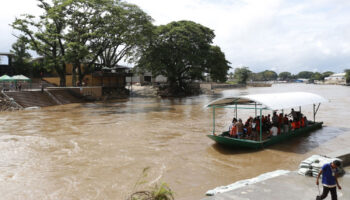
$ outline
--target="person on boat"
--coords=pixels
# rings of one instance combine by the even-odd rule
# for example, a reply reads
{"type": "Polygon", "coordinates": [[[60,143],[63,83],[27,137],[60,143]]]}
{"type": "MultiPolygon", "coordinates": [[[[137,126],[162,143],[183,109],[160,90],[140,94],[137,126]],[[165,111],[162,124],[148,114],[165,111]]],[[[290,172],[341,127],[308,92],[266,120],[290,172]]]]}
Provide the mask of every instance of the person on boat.
{"type": "Polygon", "coordinates": [[[318,174],[316,181],[316,185],[319,185],[319,179],[322,173],[322,178],[323,190],[322,195],[317,197],[317,199],[325,199],[330,191],[331,193],[331,199],[333,200],[337,200],[337,193],[336,189],[337,187],[341,190],[342,189],[338,182],[337,178],[338,174],[338,166],[339,168],[341,164],[339,160],[334,160],[333,162],[325,164],[322,168],[318,174]]]}
{"type": "Polygon", "coordinates": [[[301,117],[300,123],[300,127],[305,127],[305,118],[303,117],[301,117]]]}
{"type": "Polygon", "coordinates": [[[293,119],[294,120],[292,121],[297,120],[297,114],[294,110],[292,107],[291,112],[289,115],[290,117],[291,115],[293,119]]]}
{"type": "Polygon", "coordinates": [[[246,121],[244,126],[247,127],[249,126],[249,124],[253,118],[250,116],[246,121]]]}
{"type": "Polygon", "coordinates": [[[297,129],[297,125],[295,119],[294,121],[290,120],[291,126],[291,130],[296,130],[297,129]]]}
{"type": "Polygon", "coordinates": [[[278,125],[278,117],[276,112],[273,112],[272,121],[272,125],[277,127],[278,125]]]}
{"type": "Polygon", "coordinates": [[[296,120],[296,129],[299,129],[301,127],[301,123],[300,120],[296,120]]]}
{"type": "Polygon", "coordinates": [[[247,130],[246,132],[246,136],[249,140],[252,136],[252,125],[253,119],[251,116],[248,120],[248,125],[247,123],[246,130],[247,130]]]}
{"type": "Polygon", "coordinates": [[[262,129],[263,131],[267,130],[266,123],[266,119],[264,115],[263,114],[261,119],[262,125],[262,129]]]}
{"type": "Polygon", "coordinates": [[[269,137],[273,136],[277,136],[278,134],[278,128],[276,126],[272,126],[272,128],[271,128],[269,133],[269,137]]]}
{"type": "Polygon", "coordinates": [[[282,130],[283,128],[283,115],[281,112],[278,116],[278,132],[279,134],[284,131],[282,130]]]}
{"type": "Polygon", "coordinates": [[[235,118],[233,118],[232,122],[229,128],[229,135],[232,137],[236,137],[237,135],[237,126],[236,128],[237,119],[235,118]]]}
{"type": "Polygon", "coordinates": [[[302,117],[304,118],[304,124],[306,128],[308,125],[308,121],[306,116],[302,117]]]}
{"type": "Polygon", "coordinates": [[[260,117],[258,117],[260,116],[256,117],[255,122],[255,128],[258,133],[260,132],[260,117]]]}
{"type": "Polygon", "coordinates": [[[239,119],[237,123],[236,122],[237,132],[237,138],[241,139],[243,137],[244,129],[243,131],[244,125],[243,127],[242,119],[239,119]]]}
{"type": "Polygon", "coordinates": [[[286,133],[289,131],[289,125],[290,127],[288,116],[286,113],[283,119],[283,132],[286,133]]]}

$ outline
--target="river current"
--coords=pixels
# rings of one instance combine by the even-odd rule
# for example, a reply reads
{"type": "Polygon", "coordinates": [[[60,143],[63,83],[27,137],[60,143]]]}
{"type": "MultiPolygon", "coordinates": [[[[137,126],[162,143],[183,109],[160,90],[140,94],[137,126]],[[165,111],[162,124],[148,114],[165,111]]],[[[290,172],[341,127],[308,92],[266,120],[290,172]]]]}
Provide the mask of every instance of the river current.
{"type": "MultiPolygon", "coordinates": [[[[0,199],[125,199],[134,191],[146,189],[162,182],[167,183],[174,193],[176,199],[189,200],[203,198],[206,191],[221,185],[226,185],[242,179],[251,178],[263,173],[279,169],[296,170],[300,161],[313,154],[321,154],[348,146],[350,139],[350,87],[327,85],[295,84],[276,84],[271,87],[234,89],[223,91],[215,95],[204,95],[179,99],[141,98],[131,98],[124,100],[101,103],[74,104],[44,108],[37,110],[0,113],[1,128],[0,133],[0,199]],[[222,148],[205,136],[212,133],[212,111],[204,106],[213,100],[225,96],[264,93],[300,91],[311,92],[322,95],[331,101],[321,105],[316,120],[325,122],[323,128],[304,137],[299,138],[258,151],[222,148]]],[[[227,129],[234,114],[233,109],[218,109],[216,113],[217,132],[227,129]]],[[[306,106],[301,109],[311,120],[312,117],[312,106],[306,106]]],[[[245,121],[253,112],[242,111],[237,114],[245,121]]]]}

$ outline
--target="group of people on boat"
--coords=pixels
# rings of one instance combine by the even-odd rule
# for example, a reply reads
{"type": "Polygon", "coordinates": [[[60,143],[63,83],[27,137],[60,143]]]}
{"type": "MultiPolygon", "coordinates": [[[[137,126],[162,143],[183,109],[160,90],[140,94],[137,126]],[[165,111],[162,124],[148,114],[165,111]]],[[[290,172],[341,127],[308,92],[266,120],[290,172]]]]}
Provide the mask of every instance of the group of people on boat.
{"type": "Polygon", "coordinates": [[[233,118],[232,122],[229,128],[229,135],[236,138],[243,139],[251,139],[256,140],[261,130],[265,137],[269,137],[276,136],[283,133],[287,133],[291,130],[295,130],[307,126],[308,124],[307,118],[301,112],[297,112],[291,109],[291,113],[283,115],[283,113],[279,113],[279,114],[275,111],[271,117],[269,113],[267,116],[262,115],[260,121],[260,116],[254,117],[249,117],[243,125],[242,119],[233,118]]]}

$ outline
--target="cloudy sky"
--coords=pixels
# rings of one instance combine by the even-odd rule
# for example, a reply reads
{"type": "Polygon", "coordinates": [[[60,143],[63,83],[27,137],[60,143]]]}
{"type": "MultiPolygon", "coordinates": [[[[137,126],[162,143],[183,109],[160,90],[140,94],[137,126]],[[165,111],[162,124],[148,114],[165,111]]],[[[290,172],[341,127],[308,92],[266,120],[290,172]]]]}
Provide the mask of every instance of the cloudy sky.
{"type": "MultiPolygon", "coordinates": [[[[295,73],[306,70],[323,72],[329,70],[341,73],[344,69],[350,68],[350,1],[346,0],[263,0],[176,0],[128,0],[128,2],[136,4],[152,17],[156,25],[164,24],[179,20],[191,20],[213,29],[216,35],[214,44],[220,46],[226,57],[231,63],[231,67],[246,66],[256,72],[269,69],[279,72],[288,71],[295,73]]],[[[13,31],[8,25],[21,13],[38,13],[40,9],[36,8],[36,0],[13,0],[0,7],[0,29],[1,33],[0,44],[0,52],[8,51],[15,39],[12,35],[13,31]]]]}

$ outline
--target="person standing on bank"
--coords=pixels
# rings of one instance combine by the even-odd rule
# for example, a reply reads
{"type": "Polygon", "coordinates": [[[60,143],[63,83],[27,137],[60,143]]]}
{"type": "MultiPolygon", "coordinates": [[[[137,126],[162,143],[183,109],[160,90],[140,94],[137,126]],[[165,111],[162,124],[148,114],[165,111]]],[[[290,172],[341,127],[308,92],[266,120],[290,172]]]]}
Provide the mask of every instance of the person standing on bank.
{"type": "Polygon", "coordinates": [[[341,165],[340,161],[336,160],[331,163],[325,164],[320,171],[317,177],[316,184],[317,185],[319,185],[319,178],[322,173],[322,177],[323,191],[322,195],[317,197],[317,199],[325,199],[330,191],[331,193],[331,199],[333,200],[337,200],[337,194],[336,187],[338,187],[341,191],[341,187],[338,182],[337,178],[337,174],[338,170],[337,168],[341,165]]]}

